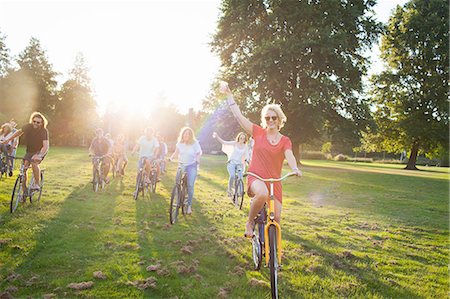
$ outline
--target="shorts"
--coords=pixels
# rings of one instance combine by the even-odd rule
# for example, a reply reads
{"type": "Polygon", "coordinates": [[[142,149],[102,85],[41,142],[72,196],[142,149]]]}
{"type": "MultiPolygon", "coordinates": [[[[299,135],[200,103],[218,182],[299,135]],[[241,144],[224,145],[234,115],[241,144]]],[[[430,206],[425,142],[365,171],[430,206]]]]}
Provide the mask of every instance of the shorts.
{"type": "MultiPolygon", "coordinates": [[[[39,153],[40,152],[28,153],[28,152],[24,155],[23,160],[27,161],[31,163],[32,162],[31,160],[33,156],[39,153]]],[[[42,158],[40,162],[38,162],[38,164],[42,162],[44,159],[46,155],[45,155],[43,156],[42,157],[42,158]]]]}

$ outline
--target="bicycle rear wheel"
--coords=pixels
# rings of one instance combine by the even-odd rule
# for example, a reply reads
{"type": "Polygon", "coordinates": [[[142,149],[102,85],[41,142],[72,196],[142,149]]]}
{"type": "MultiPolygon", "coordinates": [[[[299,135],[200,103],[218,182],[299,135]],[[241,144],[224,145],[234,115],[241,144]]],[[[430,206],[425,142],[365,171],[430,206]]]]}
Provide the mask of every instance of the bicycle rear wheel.
{"type": "Polygon", "coordinates": [[[173,224],[177,221],[177,219],[179,212],[180,205],[179,204],[180,189],[178,185],[175,185],[172,191],[170,204],[169,211],[169,215],[170,223],[173,224]]]}
{"type": "Polygon", "coordinates": [[[255,270],[259,270],[261,266],[262,261],[263,249],[262,239],[260,237],[261,228],[262,224],[258,223],[257,222],[254,226],[253,230],[252,247],[252,255],[254,264],[254,268],[255,270]]]}
{"type": "Polygon", "coordinates": [[[278,298],[278,270],[279,268],[277,250],[277,231],[275,226],[274,225],[270,225],[269,230],[269,251],[270,249],[269,256],[270,279],[271,283],[271,290],[272,298],[278,298]]]}
{"type": "Polygon", "coordinates": [[[22,198],[20,197],[24,196],[21,194],[22,188],[22,181],[20,176],[16,179],[12,194],[11,198],[10,207],[10,213],[11,213],[15,212],[18,207],[19,203],[22,198]]]}

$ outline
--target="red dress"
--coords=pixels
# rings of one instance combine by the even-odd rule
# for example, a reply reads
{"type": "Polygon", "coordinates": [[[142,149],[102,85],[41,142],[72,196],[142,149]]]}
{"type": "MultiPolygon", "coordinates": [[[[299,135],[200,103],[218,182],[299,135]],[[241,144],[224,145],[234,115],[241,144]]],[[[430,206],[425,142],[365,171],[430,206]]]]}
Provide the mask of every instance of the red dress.
{"type": "MultiPolygon", "coordinates": [[[[254,142],[252,157],[248,171],[256,174],[263,178],[280,178],[283,164],[285,157],[285,151],[292,148],[291,140],[287,136],[282,136],[281,140],[275,145],[270,144],[266,137],[267,135],[266,130],[257,125],[253,124],[252,131],[252,135],[254,142]]],[[[281,182],[274,182],[274,196],[281,204],[282,200],[282,189],[281,182]]],[[[257,179],[250,175],[247,177],[248,187],[248,192],[250,196],[253,196],[250,191],[251,184],[257,179]]],[[[269,183],[266,183],[267,187],[270,193],[270,187],[269,183]]]]}

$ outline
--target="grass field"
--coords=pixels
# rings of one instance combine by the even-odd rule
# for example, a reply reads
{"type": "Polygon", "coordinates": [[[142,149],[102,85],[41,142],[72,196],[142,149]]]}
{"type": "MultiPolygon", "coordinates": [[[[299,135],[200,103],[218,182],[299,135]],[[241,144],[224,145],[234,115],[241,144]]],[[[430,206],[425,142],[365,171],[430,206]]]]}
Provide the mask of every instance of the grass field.
{"type": "MultiPolygon", "coordinates": [[[[251,244],[242,237],[249,199],[245,198],[245,209],[241,212],[231,205],[224,188],[227,181],[224,156],[203,156],[200,168],[192,216],[182,218],[173,226],[169,225],[168,208],[176,165],[172,164],[151,198],[134,201],[132,197],[135,173],[136,157],[131,158],[128,174],[122,182],[115,180],[102,192],[94,194],[90,183],[91,165],[85,149],[53,148],[43,164],[46,169],[46,186],[40,204],[20,206],[16,214],[9,214],[10,191],[14,182],[13,178],[0,180],[0,293],[6,292],[18,298],[177,298],[267,298],[271,295],[268,268],[253,272],[251,265],[251,244]],[[93,282],[83,290],[70,289],[69,283],[93,282]],[[95,271],[101,271],[104,279],[94,277],[95,271]]],[[[279,280],[281,298],[447,298],[449,293],[448,261],[449,255],[449,169],[428,167],[421,171],[404,171],[397,165],[392,165],[304,160],[304,177],[288,179],[284,185],[283,228],[283,267],[279,280]]]]}

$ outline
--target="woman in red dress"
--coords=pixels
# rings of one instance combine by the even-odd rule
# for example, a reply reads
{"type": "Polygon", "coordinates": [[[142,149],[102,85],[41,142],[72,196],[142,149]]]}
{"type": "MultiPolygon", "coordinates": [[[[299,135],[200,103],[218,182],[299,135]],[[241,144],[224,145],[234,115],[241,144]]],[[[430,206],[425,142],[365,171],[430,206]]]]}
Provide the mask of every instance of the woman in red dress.
{"type": "MultiPolygon", "coordinates": [[[[283,135],[279,132],[284,125],[287,119],[280,106],[276,104],[270,104],[265,106],[261,112],[261,126],[254,124],[244,117],[235,102],[232,94],[227,84],[222,84],[221,91],[227,95],[227,103],[234,116],[244,130],[252,136],[254,140],[253,152],[251,162],[248,171],[256,174],[263,178],[280,178],[284,159],[286,159],[292,170],[298,174],[296,175],[301,177],[302,173],[297,166],[297,163],[292,151],[292,144],[289,138],[283,135]]],[[[245,234],[246,237],[251,237],[253,232],[253,222],[258,213],[269,199],[269,184],[257,179],[252,176],[248,176],[248,195],[253,196],[246,225],[245,234]]],[[[275,211],[275,220],[280,224],[282,204],[282,192],[281,181],[274,183],[275,211]]]]}

